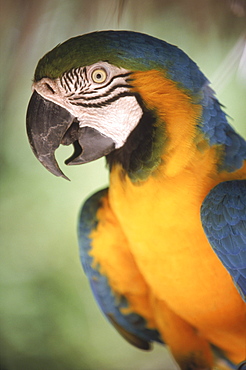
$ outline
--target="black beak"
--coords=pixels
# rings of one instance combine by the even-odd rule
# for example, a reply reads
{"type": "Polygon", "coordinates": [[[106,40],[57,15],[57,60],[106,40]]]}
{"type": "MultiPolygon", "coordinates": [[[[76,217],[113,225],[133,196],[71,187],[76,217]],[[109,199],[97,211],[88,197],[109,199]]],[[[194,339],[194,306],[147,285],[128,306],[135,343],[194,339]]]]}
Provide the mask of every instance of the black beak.
{"type": "Polygon", "coordinates": [[[74,154],[64,162],[67,164],[80,164],[92,161],[110,153],[116,147],[112,139],[103,135],[98,131],[89,127],[79,127],[79,123],[73,115],[69,113],[66,109],[50,101],[45,99],[35,91],[34,92],[28,105],[26,121],[28,138],[32,149],[36,157],[43,165],[47,169],[53,174],[68,179],[60,169],[55,158],[55,152],[60,144],[67,145],[74,144],[74,154]]]}

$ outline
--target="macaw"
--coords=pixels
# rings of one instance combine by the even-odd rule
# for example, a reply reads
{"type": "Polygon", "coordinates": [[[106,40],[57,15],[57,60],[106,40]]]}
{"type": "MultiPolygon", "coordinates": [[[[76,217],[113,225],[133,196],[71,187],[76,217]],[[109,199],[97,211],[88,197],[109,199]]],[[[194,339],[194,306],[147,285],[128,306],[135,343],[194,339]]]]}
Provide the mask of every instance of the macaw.
{"type": "Polygon", "coordinates": [[[74,37],[55,47],[39,61],[35,72],[32,95],[27,112],[27,132],[30,144],[38,160],[54,175],[67,178],[56,161],[55,152],[60,144],[74,146],[74,154],[64,162],[69,165],[83,164],[105,156],[110,173],[109,187],[94,194],[83,205],[79,222],[79,243],[82,264],[97,302],[107,319],[128,342],[140,349],[149,350],[153,341],[167,345],[181,370],[230,369],[245,368],[246,336],[246,142],[230,125],[207,79],[197,66],[185,53],[175,46],[145,34],[128,31],[101,31],[74,37]]]}

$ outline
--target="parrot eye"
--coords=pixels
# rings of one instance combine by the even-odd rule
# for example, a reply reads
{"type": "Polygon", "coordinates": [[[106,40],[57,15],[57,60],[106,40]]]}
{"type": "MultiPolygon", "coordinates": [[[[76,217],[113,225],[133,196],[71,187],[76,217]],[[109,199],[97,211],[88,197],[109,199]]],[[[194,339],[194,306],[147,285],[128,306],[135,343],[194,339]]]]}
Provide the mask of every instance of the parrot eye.
{"type": "Polygon", "coordinates": [[[101,68],[100,69],[96,69],[92,72],[91,77],[93,81],[94,82],[100,84],[104,82],[105,82],[106,78],[107,78],[107,74],[105,70],[101,68]]]}

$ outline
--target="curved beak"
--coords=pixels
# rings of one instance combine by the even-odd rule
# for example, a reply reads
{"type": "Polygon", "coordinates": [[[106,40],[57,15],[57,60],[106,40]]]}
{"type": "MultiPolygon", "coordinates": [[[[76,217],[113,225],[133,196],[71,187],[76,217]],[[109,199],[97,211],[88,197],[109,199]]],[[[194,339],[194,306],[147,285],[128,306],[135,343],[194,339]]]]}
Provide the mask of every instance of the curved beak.
{"type": "Polygon", "coordinates": [[[98,131],[89,127],[79,127],[79,123],[75,117],[64,108],[44,98],[35,91],[30,100],[27,111],[26,122],[27,133],[30,145],[36,157],[44,167],[54,175],[68,179],[59,167],[55,157],[55,152],[60,144],[67,145],[73,144],[74,148],[74,152],[72,156],[64,162],[67,164],[80,164],[92,161],[110,153],[116,147],[112,139],[103,135],[98,131]]]}

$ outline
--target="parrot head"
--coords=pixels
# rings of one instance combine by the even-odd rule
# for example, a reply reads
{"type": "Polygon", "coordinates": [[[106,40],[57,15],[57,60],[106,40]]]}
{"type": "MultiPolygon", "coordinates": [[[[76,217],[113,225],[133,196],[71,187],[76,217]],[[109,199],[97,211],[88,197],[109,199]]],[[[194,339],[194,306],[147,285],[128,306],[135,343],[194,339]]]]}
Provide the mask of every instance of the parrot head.
{"type": "Polygon", "coordinates": [[[30,144],[34,153],[40,162],[52,173],[57,176],[66,177],[59,167],[55,158],[55,151],[61,145],[68,145],[73,144],[74,154],[64,162],[69,165],[87,163],[118,150],[124,146],[132,133],[140,123],[146,110],[144,102],[134,83],[134,72],[155,70],[165,74],[182,88],[193,93],[197,91],[206,83],[206,79],[189,57],[178,48],[165,42],[144,34],[127,31],[101,31],[75,37],[57,46],[49,52],[39,61],[35,73],[33,85],[33,94],[30,100],[27,112],[27,132],[30,144]],[[188,75],[193,71],[193,79],[188,75]]]}

